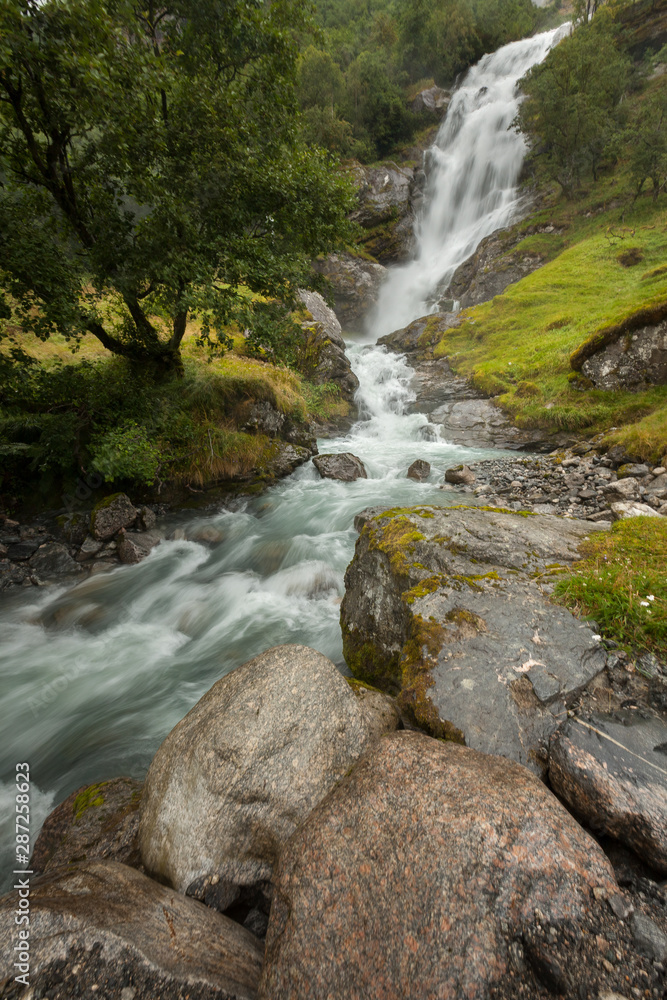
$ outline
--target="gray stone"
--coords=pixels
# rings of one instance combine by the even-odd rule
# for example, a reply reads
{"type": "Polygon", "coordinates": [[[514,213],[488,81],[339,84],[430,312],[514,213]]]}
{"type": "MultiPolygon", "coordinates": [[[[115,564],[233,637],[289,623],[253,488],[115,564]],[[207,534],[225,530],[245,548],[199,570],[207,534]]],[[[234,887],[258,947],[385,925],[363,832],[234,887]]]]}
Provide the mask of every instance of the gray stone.
{"type": "Polygon", "coordinates": [[[420,482],[427,480],[431,471],[430,463],[424,460],[417,459],[409,466],[406,477],[420,482]]]}
{"type": "Polygon", "coordinates": [[[639,481],[634,477],[632,476],[602,485],[601,491],[605,498],[609,502],[619,502],[637,500],[639,497],[639,481]]]}
{"type": "Polygon", "coordinates": [[[100,551],[104,544],[102,540],[94,539],[89,533],[86,537],[80,547],[77,557],[78,561],[85,561],[94,558],[100,551]]]}
{"type": "Polygon", "coordinates": [[[391,161],[377,167],[367,166],[356,162],[347,175],[352,177],[356,183],[359,202],[358,208],[352,212],[350,218],[368,229],[378,226],[410,213],[410,197],[414,171],[409,167],[401,167],[391,161]]]}
{"type": "Polygon", "coordinates": [[[644,516],[651,517],[661,517],[660,513],[647,504],[629,501],[627,502],[617,502],[611,503],[610,507],[613,521],[615,521],[644,516]]]}
{"type": "Polygon", "coordinates": [[[318,293],[301,290],[299,294],[312,319],[307,319],[301,325],[304,338],[304,356],[299,368],[309,381],[317,385],[333,382],[339,386],[343,398],[349,402],[353,401],[354,395],[359,386],[358,380],[352,369],[346,353],[340,325],[335,313],[318,293]]]}
{"type": "Polygon", "coordinates": [[[364,317],[376,302],[386,274],[386,268],[379,264],[347,254],[339,254],[315,261],[313,267],[330,282],[334,295],[334,306],[336,314],[343,328],[347,330],[362,330],[364,317]]]}
{"type": "Polygon", "coordinates": [[[430,413],[430,422],[441,427],[441,436],[450,443],[470,447],[483,447],[487,446],[511,449],[542,444],[546,439],[545,432],[538,430],[524,430],[513,426],[505,415],[490,399],[465,399],[445,403],[430,413]]]}
{"type": "Polygon", "coordinates": [[[313,460],[314,465],[322,478],[329,478],[347,482],[351,482],[360,478],[367,479],[366,469],[360,459],[350,453],[338,453],[336,454],[324,454],[316,456],[313,460]]]}
{"type": "Polygon", "coordinates": [[[648,465],[641,463],[627,463],[618,469],[618,475],[619,479],[630,477],[634,477],[636,479],[641,479],[649,475],[651,471],[648,465]]]}
{"type": "Polygon", "coordinates": [[[667,722],[657,717],[645,717],[638,711],[627,710],[611,715],[595,715],[590,720],[575,718],[567,721],[552,740],[550,752],[549,776],[552,787],[594,831],[613,836],[634,850],[658,871],[667,872],[667,752],[667,722]]]}
{"type": "MultiPolygon", "coordinates": [[[[362,997],[366,1000],[421,1000],[425,998],[484,1000],[505,984],[510,962],[509,945],[532,925],[538,910],[543,924],[575,923],[588,915],[593,887],[615,891],[612,869],[602,851],[533,774],[514,763],[412,732],[401,732],[382,737],[296,832],[284,851],[277,872],[259,997],[267,1000],[324,1000],[362,997]]],[[[527,971],[517,995],[533,996],[531,972],[527,971]]]]}
{"type": "Polygon", "coordinates": [[[661,475],[655,476],[651,482],[646,487],[646,494],[660,494],[667,493],[667,473],[662,473],[661,475]]]}
{"type": "Polygon", "coordinates": [[[419,114],[424,112],[434,115],[439,118],[443,117],[448,107],[451,97],[451,92],[445,90],[437,86],[433,86],[418,93],[411,103],[411,108],[414,113],[419,114]]]}
{"type": "Polygon", "coordinates": [[[148,771],[142,805],[139,843],[146,868],[182,892],[206,893],[213,884],[218,906],[225,908],[242,887],[266,886],[285,841],[378,734],[346,680],[327,658],[307,647],[287,645],[267,651],[219,680],[169,735],[159,749],[148,771]]]}
{"type": "Polygon", "coordinates": [[[313,438],[313,444],[307,447],[302,445],[289,443],[276,438],[274,453],[265,466],[265,473],[272,478],[282,478],[292,473],[295,469],[304,464],[317,452],[317,446],[313,438]]]}
{"type": "Polygon", "coordinates": [[[161,536],[154,532],[146,532],[140,533],[122,533],[119,539],[118,548],[118,554],[121,562],[127,564],[136,564],[143,560],[161,540],[161,536]]]}
{"type": "Polygon", "coordinates": [[[7,550],[7,555],[11,560],[19,562],[28,561],[37,550],[40,545],[39,541],[27,539],[8,545],[7,550]]]}
{"type": "Polygon", "coordinates": [[[41,578],[46,580],[66,575],[75,575],[82,572],[82,568],[71,556],[67,547],[61,543],[49,542],[39,547],[29,560],[29,566],[31,571],[36,573],[41,578]]]}
{"type": "Polygon", "coordinates": [[[55,808],[45,821],[35,844],[29,867],[36,873],[45,873],[55,868],[86,860],[107,858],[135,867],[141,865],[137,841],[139,812],[142,783],[133,779],[122,777],[78,789],[55,808]]]}
{"type": "Polygon", "coordinates": [[[476,479],[474,472],[466,465],[460,465],[446,470],[445,475],[445,482],[456,485],[472,485],[476,479]]]}
{"type": "MultiPolygon", "coordinates": [[[[407,326],[380,338],[378,343],[397,353],[416,354],[423,354],[438,341],[440,337],[446,330],[460,325],[462,319],[455,313],[435,313],[416,319],[407,326]]],[[[466,380],[460,380],[464,385],[466,380]]]]}
{"type": "Polygon", "coordinates": [[[103,499],[92,511],[90,525],[90,532],[95,539],[106,541],[110,539],[122,529],[131,526],[137,518],[137,511],[131,502],[128,496],[122,493],[117,493],[103,499]]]}
{"type": "Polygon", "coordinates": [[[157,519],[155,512],[150,507],[144,506],[139,509],[139,526],[142,531],[150,531],[156,527],[157,519]]]}
{"type": "MultiPolygon", "coordinates": [[[[65,980],[79,991],[82,980],[95,983],[120,974],[128,977],[142,997],[158,997],[169,1000],[189,994],[193,1000],[254,1000],[262,962],[263,947],[251,933],[229,919],[153,881],[133,869],[114,861],[91,861],[59,869],[30,881],[30,984],[39,978],[45,991],[56,986],[61,997],[75,995],[63,986],[65,980]]],[[[0,900],[0,982],[15,978],[14,962],[16,892],[11,892],[0,900]]],[[[100,991],[100,996],[109,996],[113,993],[100,991]]]]}
{"type": "Polygon", "coordinates": [[[542,774],[546,765],[545,742],[558,724],[550,707],[561,702],[569,705],[580,690],[605,668],[606,654],[592,629],[549,600],[549,587],[540,582],[547,565],[568,565],[578,558],[578,544],[591,533],[604,528],[585,522],[542,515],[523,515],[468,508],[419,507],[398,515],[379,508],[364,511],[354,522],[361,534],[345,578],[346,591],[341,610],[345,657],[354,675],[397,694],[401,711],[434,735],[457,738],[475,749],[510,757],[542,774]]]}
{"type": "Polygon", "coordinates": [[[634,940],[638,949],[656,962],[667,962],[667,936],[662,931],[650,918],[636,910],[632,916],[632,928],[634,940]]]}
{"type": "Polygon", "coordinates": [[[657,324],[644,326],[630,333],[623,331],[619,325],[617,338],[584,361],[581,371],[598,388],[609,390],[627,389],[637,390],[649,385],[661,385],[667,383],[667,320],[657,324]]]}

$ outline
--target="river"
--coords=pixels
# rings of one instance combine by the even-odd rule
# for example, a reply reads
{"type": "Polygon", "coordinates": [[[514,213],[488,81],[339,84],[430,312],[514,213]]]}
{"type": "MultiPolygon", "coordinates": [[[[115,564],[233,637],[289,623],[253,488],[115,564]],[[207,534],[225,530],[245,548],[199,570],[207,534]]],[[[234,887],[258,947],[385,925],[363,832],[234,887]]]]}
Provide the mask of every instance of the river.
{"type": "Polygon", "coordinates": [[[376,338],[434,309],[439,290],[484,237],[513,219],[522,207],[517,181],[525,153],[523,138],[508,128],[518,108],[517,82],[565,32],[567,27],[506,46],[471,69],[457,91],[432,151],[426,210],[419,224],[416,261],[391,272],[366,336],[349,343],[349,355],[359,381],[359,421],[346,436],[319,441],[320,452],[350,451],[363,460],[369,477],[350,484],[321,479],[310,462],[257,498],[236,503],[233,509],[173,513],[159,525],[166,533],[186,536],[162,542],[142,564],[118,568],[80,583],[8,592],[0,601],[1,724],[3,736],[0,752],[1,871],[11,871],[15,764],[28,760],[33,783],[31,804],[33,837],[53,805],[83,784],[121,775],[142,776],[162,739],[219,677],[268,647],[287,642],[303,643],[321,651],[344,669],[339,619],[344,572],[355,550],[354,514],[371,505],[399,506],[453,501],[454,494],[440,489],[446,467],[499,454],[447,444],[423,414],[410,414],[412,372],[403,359],[375,345],[376,338]],[[421,484],[406,478],[407,467],[418,457],[432,463],[430,480],[421,484]]]}

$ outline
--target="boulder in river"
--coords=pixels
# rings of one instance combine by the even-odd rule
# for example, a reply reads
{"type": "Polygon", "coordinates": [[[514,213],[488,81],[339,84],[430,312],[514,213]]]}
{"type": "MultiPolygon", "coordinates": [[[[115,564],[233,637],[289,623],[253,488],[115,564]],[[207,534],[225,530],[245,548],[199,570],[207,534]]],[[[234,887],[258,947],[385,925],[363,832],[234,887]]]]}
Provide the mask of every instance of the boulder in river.
{"type": "Polygon", "coordinates": [[[321,654],[304,646],[286,645],[269,650],[220,679],[166,738],[155,756],[146,779],[140,823],[140,851],[147,870],[182,892],[187,892],[223,911],[240,897],[257,902],[253,893],[270,893],[268,884],[284,842],[383,729],[384,721],[372,721],[335,665],[321,654]]]}
{"type": "Polygon", "coordinates": [[[64,544],[56,542],[48,542],[39,547],[29,559],[30,570],[40,578],[46,580],[65,575],[72,575],[81,573],[81,567],[72,557],[68,549],[64,544]]]}
{"type": "Polygon", "coordinates": [[[407,477],[420,482],[427,480],[431,471],[430,463],[424,460],[418,459],[409,466],[407,473],[407,477]]]}
{"type": "Polygon", "coordinates": [[[667,874],[667,723],[660,717],[648,717],[635,710],[625,710],[612,715],[596,715],[589,719],[575,717],[567,721],[552,739],[550,752],[549,779],[555,791],[593,831],[613,836],[634,850],[656,870],[667,874]]]}
{"type": "Polygon", "coordinates": [[[138,512],[127,495],[123,493],[117,493],[106,497],[97,504],[93,509],[90,522],[90,532],[95,539],[107,541],[117,534],[121,529],[129,527],[135,522],[138,512]]]}
{"type": "MultiPolygon", "coordinates": [[[[441,997],[486,1000],[492,987],[509,978],[512,948],[538,921],[545,926],[563,923],[574,927],[589,909],[593,890],[611,894],[617,891],[610,864],[599,847],[534,775],[518,764],[411,732],[384,735],[296,832],[285,849],[278,868],[259,995],[264,1000],[318,1000],[358,996],[368,1000],[398,1000],[441,997]]],[[[503,995],[537,995],[516,990],[503,995]]],[[[527,970],[523,986],[534,983],[527,970]]]]}
{"type": "Polygon", "coordinates": [[[311,383],[318,385],[333,383],[339,386],[342,397],[350,404],[359,385],[358,377],[353,372],[346,352],[340,324],[333,310],[329,308],[321,295],[313,291],[300,290],[299,296],[309,315],[301,324],[304,338],[304,357],[300,365],[300,369],[311,383]]]}
{"type": "Polygon", "coordinates": [[[476,479],[475,473],[466,465],[459,465],[454,467],[447,469],[445,473],[445,482],[456,485],[472,485],[476,479]]]}
{"type": "MultiPolygon", "coordinates": [[[[117,862],[97,860],[59,869],[30,881],[29,994],[63,999],[77,996],[124,999],[124,993],[136,1000],[180,1000],[187,995],[191,1000],[255,1000],[263,953],[262,944],[239,924],[155,882],[135,870],[117,862]]],[[[0,900],[0,983],[15,979],[16,971],[12,966],[18,930],[13,920],[18,897],[14,890],[0,900]]]]}
{"type": "Polygon", "coordinates": [[[37,873],[44,873],[61,866],[86,860],[108,858],[135,867],[141,864],[137,841],[139,813],[142,783],[126,776],[79,788],[54,809],[44,823],[34,847],[30,868],[37,873]]]}
{"type": "Polygon", "coordinates": [[[156,532],[148,531],[140,533],[135,532],[127,533],[123,531],[120,535],[118,543],[118,554],[121,562],[127,564],[135,564],[140,562],[161,542],[161,537],[156,532]]]}
{"type": "Polygon", "coordinates": [[[549,600],[549,567],[566,566],[579,558],[579,543],[603,526],[550,516],[466,507],[444,508],[426,506],[405,510],[368,509],[354,519],[359,536],[353,561],[347,569],[341,615],[345,658],[355,676],[397,695],[402,711],[435,736],[454,738],[475,749],[510,757],[542,774],[546,766],[546,742],[580,691],[606,667],[606,652],[591,628],[549,600]]]}
{"type": "Polygon", "coordinates": [[[328,478],[346,482],[351,482],[360,478],[367,479],[367,474],[364,466],[359,458],[350,453],[340,453],[336,454],[322,454],[313,458],[313,463],[322,478],[328,478]]]}

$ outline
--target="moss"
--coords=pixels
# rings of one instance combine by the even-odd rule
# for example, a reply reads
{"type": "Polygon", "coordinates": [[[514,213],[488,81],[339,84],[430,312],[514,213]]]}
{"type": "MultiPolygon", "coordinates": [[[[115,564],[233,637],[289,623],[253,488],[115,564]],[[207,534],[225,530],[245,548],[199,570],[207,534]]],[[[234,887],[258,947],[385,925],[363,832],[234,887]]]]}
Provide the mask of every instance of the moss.
{"type": "Polygon", "coordinates": [[[414,553],[415,545],[418,541],[425,540],[425,536],[417,530],[415,525],[405,516],[392,514],[387,524],[382,524],[375,528],[368,530],[369,542],[369,549],[382,551],[388,556],[392,570],[397,576],[408,576],[412,562],[407,558],[414,553]]]}
{"type": "Polygon", "coordinates": [[[406,604],[410,605],[420,598],[425,597],[446,585],[448,579],[443,575],[435,575],[423,580],[422,580],[402,595],[402,599],[406,604]]]}
{"type": "Polygon", "coordinates": [[[450,722],[442,719],[428,692],[434,685],[431,670],[437,660],[438,653],[447,639],[446,630],[436,622],[425,620],[421,615],[414,615],[411,620],[410,635],[403,648],[400,661],[401,677],[401,691],[398,698],[399,708],[413,723],[435,738],[449,740],[465,745],[464,734],[450,722]]]}
{"type": "Polygon", "coordinates": [[[353,677],[346,677],[345,679],[356,696],[360,696],[361,691],[369,691],[381,694],[383,693],[375,686],[353,677]]]}
{"type": "Polygon", "coordinates": [[[75,822],[79,820],[85,811],[93,807],[100,807],[104,802],[104,796],[101,791],[108,782],[104,782],[90,786],[84,790],[75,798],[73,809],[75,822]]]}
{"type": "Polygon", "coordinates": [[[353,674],[355,679],[380,688],[393,694],[398,694],[400,687],[399,652],[386,658],[371,641],[361,641],[357,633],[341,621],[341,628],[343,643],[343,653],[346,662],[353,674]]]}

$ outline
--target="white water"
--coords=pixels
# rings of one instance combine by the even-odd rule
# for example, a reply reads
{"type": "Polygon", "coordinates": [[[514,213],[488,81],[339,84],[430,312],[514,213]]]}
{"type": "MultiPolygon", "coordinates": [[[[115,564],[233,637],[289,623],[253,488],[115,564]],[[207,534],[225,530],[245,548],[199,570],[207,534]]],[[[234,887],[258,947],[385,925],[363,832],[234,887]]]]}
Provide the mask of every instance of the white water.
{"type": "Polygon", "coordinates": [[[414,319],[437,310],[437,297],[446,290],[457,267],[469,257],[484,238],[499,228],[507,226],[520,212],[522,205],[517,183],[526,151],[525,139],[511,125],[517,113],[521,97],[517,84],[530,68],[544,59],[550,49],[570,31],[570,25],[566,24],[554,30],[510,44],[485,57],[468,72],[454,95],[434,145],[427,155],[430,159],[426,209],[417,225],[417,251],[415,260],[392,272],[391,280],[386,283],[371,323],[376,338],[406,326],[414,319]]]}
{"type": "MultiPolygon", "coordinates": [[[[181,526],[188,540],[165,541],[140,565],[119,568],[79,584],[8,592],[0,603],[1,723],[0,776],[0,882],[11,869],[13,779],[17,761],[30,762],[34,834],[51,806],[80,785],[123,774],[142,777],[160,741],[217,679],[263,649],[285,642],[310,644],[343,666],[339,616],[344,571],[355,550],[354,515],[368,506],[450,502],[455,496],[438,488],[447,466],[488,457],[492,452],[455,447],[440,439],[424,415],[405,413],[413,397],[409,387],[411,372],[404,360],[379,348],[350,345],[351,361],[360,381],[360,420],[346,437],[320,442],[320,452],[351,451],[363,460],[370,478],[349,484],[320,479],[311,462],[260,497],[231,510],[176,514],[160,526],[169,531],[181,526]],[[420,484],[406,478],[407,467],[418,457],[432,464],[430,481],[420,484]],[[197,539],[215,528],[220,541],[213,546],[197,539]]],[[[457,195],[446,202],[438,187],[433,196],[433,219],[423,226],[420,262],[393,275],[383,298],[384,317],[396,284],[412,304],[396,301],[392,330],[423,313],[422,297],[442,273],[442,262],[452,260],[512,213],[518,201],[507,174],[501,188],[482,179],[498,175],[496,148],[482,138],[487,127],[514,98],[509,66],[517,79],[533,61],[543,57],[555,37],[553,33],[540,39],[517,43],[486,59],[469,74],[442,133],[451,137],[451,149],[440,136],[436,154],[444,163],[462,157],[461,135],[470,143],[469,192],[461,181],[457,195]],[[498,89],[499,98],[481,103],[473,95],[483,85],[498,89]],[[447,216],[446,203],[455,211],[466,204],[467,230],[462,208],[455,226],[447,216]]],[[[511,157],[515,177],[520,165],[521,149],[511,157]]]]}

